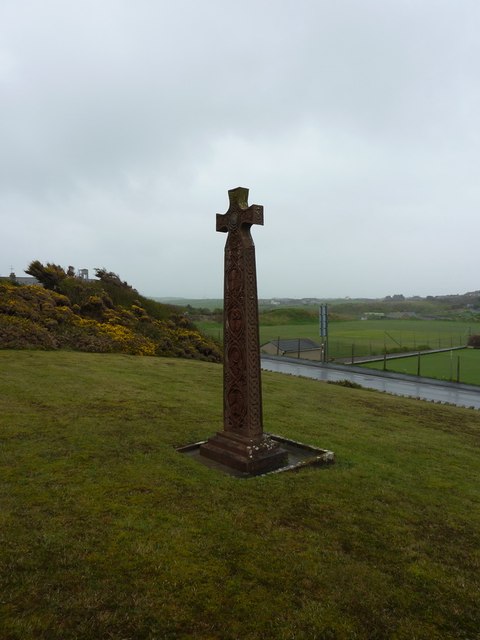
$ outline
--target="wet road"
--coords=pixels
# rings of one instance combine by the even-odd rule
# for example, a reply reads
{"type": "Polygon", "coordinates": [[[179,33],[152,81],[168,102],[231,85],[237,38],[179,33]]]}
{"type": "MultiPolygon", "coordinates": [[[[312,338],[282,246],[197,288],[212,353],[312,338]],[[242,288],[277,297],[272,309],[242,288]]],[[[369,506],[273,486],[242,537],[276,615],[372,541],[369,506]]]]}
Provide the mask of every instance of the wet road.
{"type": "Polygon", "coordinates": [[[418,398],[430,401],[452,404],[459,406],[480,409],[480,388],[467,385],[444,382],[410,376],[401,376],[397,377],[392,374],[385,375],[378,372],[360,372],[352,367],[313,364],[277,358],[261,357],[261,369],[325,381],[333,381],[348,380],[366,387],[396,395],[418,398]]]}

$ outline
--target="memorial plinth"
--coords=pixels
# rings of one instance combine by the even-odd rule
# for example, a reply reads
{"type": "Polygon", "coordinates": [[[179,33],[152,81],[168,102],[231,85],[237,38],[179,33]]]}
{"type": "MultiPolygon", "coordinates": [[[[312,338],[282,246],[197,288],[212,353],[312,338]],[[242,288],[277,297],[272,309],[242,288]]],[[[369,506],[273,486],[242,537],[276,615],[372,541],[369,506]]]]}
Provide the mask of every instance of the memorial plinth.
{"type": "Polygon", "coordinates": [[[230,206],[226,214],[216,214],[216,231],[228,233],[225,248],[224,281],[224,386],[223,390],[224,428],[200,447],[200,454],[216,461],[244,472],[253,474],[274,470],[285,463],[287,454],[276,441],[263,431],[257,288],[256,276],[255,249],[250,230],[253,224],[263,225],[263,207],[259,205],[248,205],[248,189],[240,187],[229,191],[230,206]]]}

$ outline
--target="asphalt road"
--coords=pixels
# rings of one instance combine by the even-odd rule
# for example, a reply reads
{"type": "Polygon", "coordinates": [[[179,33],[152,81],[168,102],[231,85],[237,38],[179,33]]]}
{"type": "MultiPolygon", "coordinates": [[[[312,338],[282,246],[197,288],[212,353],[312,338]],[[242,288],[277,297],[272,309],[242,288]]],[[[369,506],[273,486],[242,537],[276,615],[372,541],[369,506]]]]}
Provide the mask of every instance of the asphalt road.
{"type": "Polygon", "coordinates": [[[311,378],[324,381],[335,381],[348,380],[366,387],[396,395],[411,397],[437,402],[472,408],[480,409],[480,388],[469,385],[438,381],[426,378],[366,370],[362,371],[355,367],[338,365],[324,365],[288,358],[262,357],[261,362],[262,369],[297,376],[311,378]]]}

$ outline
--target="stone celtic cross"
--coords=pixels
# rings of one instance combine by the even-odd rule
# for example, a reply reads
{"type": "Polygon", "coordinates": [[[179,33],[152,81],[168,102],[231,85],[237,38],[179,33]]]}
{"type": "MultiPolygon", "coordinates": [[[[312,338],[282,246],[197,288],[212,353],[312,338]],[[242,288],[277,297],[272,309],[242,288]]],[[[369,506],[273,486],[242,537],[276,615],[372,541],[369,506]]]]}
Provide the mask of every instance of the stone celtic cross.
{"type": "Polygon", "coordinates": [[[225,249],[224,284],[224,430],[211,438],[200,448],[201,454],[227,465],[249,473],[256,473],[279,467],[283,464],[287,455],[276,442],[263,432],[257,285],[256,280],[255,249],[250,230],[253,224],[263,225],[263,207],[259,205],[248,205],[248,189],[240,187],[229,191],[230,206],[226,214],[216,214],[216,230],[228,233],[225,249]]]}

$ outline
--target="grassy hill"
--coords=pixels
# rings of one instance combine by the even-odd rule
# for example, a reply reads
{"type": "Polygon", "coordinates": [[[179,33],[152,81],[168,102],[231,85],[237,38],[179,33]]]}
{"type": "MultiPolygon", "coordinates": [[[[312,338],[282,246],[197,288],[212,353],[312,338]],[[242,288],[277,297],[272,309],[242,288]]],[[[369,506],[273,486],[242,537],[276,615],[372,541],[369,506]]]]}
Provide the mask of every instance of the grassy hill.
{"type": "Polygon", "coordinates": [[[6,281],[0,282],[0,348],[69,349],[92,352],[118,352],[136,355],[147,355],[178,356],[220,362],[221,350],[216,342],[200,333],[180,308],[159,303],[142,296],[133,287],[120,280],[119,276],[103,269],[97,271],[99,277],[95,280],[85,280],[70,274],[57,265],[48,264],[44,266],[36,260],[29,272],[38,277],[45,286],[22,286],[6,281]]]}
{"type": "Polygon", "coordinates": [[[0,350],[0,638],[9,640],[130,639],[271,640],[314,639],[478,639],[480,577],[480,413],[269,373],[263,375],[265,429],[336,452],[335,466],[243,480],[219,474],[176,452],[174,446],[205,439],[222,425],[222,369],[212,363],[166,358],[141,358],[124,355],[0,350]]]}

